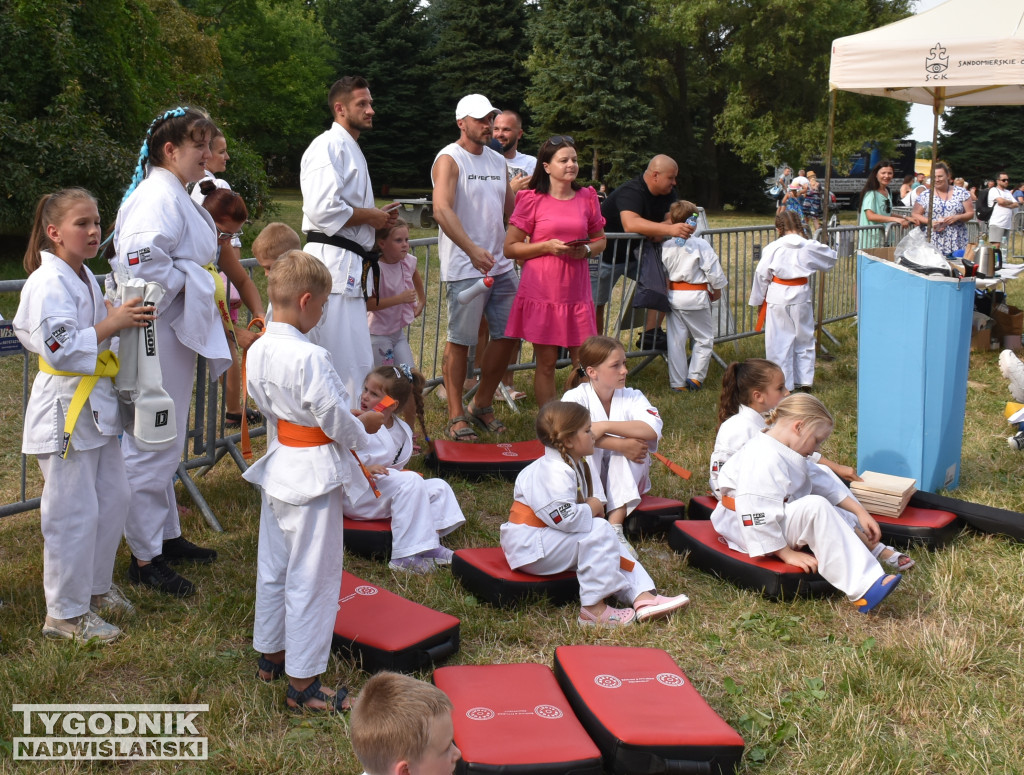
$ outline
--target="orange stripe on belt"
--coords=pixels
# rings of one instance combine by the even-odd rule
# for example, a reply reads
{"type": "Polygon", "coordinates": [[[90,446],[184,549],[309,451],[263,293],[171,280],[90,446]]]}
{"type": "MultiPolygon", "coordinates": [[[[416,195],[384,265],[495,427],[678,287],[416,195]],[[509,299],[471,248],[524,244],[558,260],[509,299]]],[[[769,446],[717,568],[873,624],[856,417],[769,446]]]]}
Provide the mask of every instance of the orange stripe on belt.
{"type": "MultiPolygon", "coordinates": [[[[772,282],[781,285],[793,287],[807,285],[809,281],[807,277],[791,279],[787,279],[776,277],[772,277],[772,282]]],[[[763,331],[766,318],[767,303],[765,300],[760,307],[758,317],[755,327],[755,331],[763,331]]]]}
{"type": "Polygon", "coordinates": [[[279,440],[284,446],[297,447],[308,447],[321,446],[333,443],[332,439],[318,426],[301,426],[279,418],[277,427],[279,440]]]}
{"type": "Polygon", "coordinates": [[[679,281],[669,281],[669,289],[673,291],[708,291],[708,283],[699,284],[695,284],[679,281]]]}
{"type": "MultiPolygon", "coordinates": [[[[543,528],[550,527],[537,516],[533,509],[523,503],[515,500],[510,510],[509,521],[514,524],[524,524],[532,527],[543,528]]],[[[633,570],[635,566],[635,561],[620,555],[620,568],[628,572],[633,570]]]]}

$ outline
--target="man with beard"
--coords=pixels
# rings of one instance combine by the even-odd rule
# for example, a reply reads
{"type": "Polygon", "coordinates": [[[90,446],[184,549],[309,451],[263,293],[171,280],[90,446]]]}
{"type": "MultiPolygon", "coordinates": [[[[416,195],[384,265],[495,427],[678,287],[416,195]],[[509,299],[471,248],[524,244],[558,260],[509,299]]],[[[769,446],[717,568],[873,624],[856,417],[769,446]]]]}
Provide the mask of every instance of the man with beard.
{"type": "Polygon", "coordinates": [[[522,121],[518,113],[511,110],[504,110],[495,117],[493,132],[494,138],[500,145],[500,151],[506,159],[511,186],[514,193],[519,191],[526,187],[529,183],[537,162],[537,157],[522,153],[518,149],[518,143],[523,136],[522,121]]]}
{"type": "Polygon", "coordinates": [[[438,152],[431,173],[433,185],[433,212],[440,228],[438,243],[442,279],[446,284],[448,311],[448,332],[442,367],[449,412],[448,437],[456,441],[471,441],[477,439],[472,423],[496,434],[506,431],[504,424],[494,416],[492,404],[495,390],[518,340],[503,338],[506,324],[518,284],[511,260],[504,256],[505,219],[513,210],[514,196],[508,182],[505,158],[487,146],[493,135],[494,116],[499,112],[484,95],[472,94],[460,99],[455,114],[461,137],[438,152]],[[480,320],[486,315],[492,338],[483,355],[481,380],[473,403],[463,408],[462,389],[467,371],[469,347],[477,342],[480,320]],[[493,285],[469,299],[459,300],[459,294],[477,285],[485,276],[493,279],[493,285]]]}
{"type": "Polygon", "coordinates": [[[308,338],[331,352],[333,364],[343,381],[354,409],[358,406],[363,379],[374,366],[361,280],[363,259],[374,246],[376,229],[389,227],[398,216],[395,209],[376,208],[365,158],[357,142],[361,133],[372,128],[374,112],[368,82],[360,76],[346,76],[337,81],[329,90],[328,101],[334,120],[330,128],[314,140],[304,153],[301,161],[300,184],[303,196],[302,229],[308,240],[303,250],[321,260],[333,276],[330,300],[318,324],[309,332],[308,338]]]}

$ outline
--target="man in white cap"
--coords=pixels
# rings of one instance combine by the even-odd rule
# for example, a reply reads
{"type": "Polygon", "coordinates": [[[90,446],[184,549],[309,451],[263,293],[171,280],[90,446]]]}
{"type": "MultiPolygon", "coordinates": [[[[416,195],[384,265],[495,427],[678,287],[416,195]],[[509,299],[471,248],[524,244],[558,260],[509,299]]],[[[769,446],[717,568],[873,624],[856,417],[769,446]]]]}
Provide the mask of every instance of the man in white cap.
{"type": "Polygon", "coordinates": [[[505,220],[513,209],[514,197],[508,181],[505,157],[488,147],[493,133],[494,116],[499,112],[484,95],[470,94],[459,100],[455,116],[461,137],[438,152],[431,171],[433,186],[433,214],[440,227],[438,243],[442,279],[446,284],[448,315],[447,340],[442,367],[449,411],[448,437],[460,441],[474,441],[477,437],[472,424],[497,434],[507,429],[494,415],[492,404],[495,390],[518,340],[504,338],[505,327],[518,284],[511,260],[504,256],[505,220]],[[462,406],[462,388],[466,377],[469,347],[476,344],[482,315],[487,317],[491,338],[483,355],[478,391],[468,408],[462,406]],[[459,301],[459,294],[477,285],[484,276],[493,278],[493,285],[473,297],[459,301]]]}

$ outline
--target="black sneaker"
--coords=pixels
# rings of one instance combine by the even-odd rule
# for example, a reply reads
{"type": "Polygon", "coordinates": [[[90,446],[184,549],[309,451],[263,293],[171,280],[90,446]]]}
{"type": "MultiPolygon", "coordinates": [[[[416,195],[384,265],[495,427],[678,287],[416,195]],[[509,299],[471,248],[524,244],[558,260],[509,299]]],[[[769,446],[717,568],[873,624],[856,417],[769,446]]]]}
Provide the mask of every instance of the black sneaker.
{"type": "Polygon", "coordinates": [[[659,328],[643,331],[638,337],[636,345],[639,350],[644,351],[652,350],[657,351],[667,351],[668,347],[668,342],[667,333],[659,328]]]}
{"type": "Polygon", "coordinates": [[[180,597],[186,597],[194,594],[195,588],[190,581],[181,576],[167,564],[162,555],[158,555],[147,565],[139,567],[137,559],[133,555],[128,571],[128,578],[133,584],[147,585],[165,593],[180,597]]]}
{"type": "Polygon", "coordinates": [[[211,563],[217,559],[217,550],[197,546],[180,535],[179,537],[163,541],[162,557],[168,562],[175,564],[182,562],[190,562],[202,564],[211,563]]]}

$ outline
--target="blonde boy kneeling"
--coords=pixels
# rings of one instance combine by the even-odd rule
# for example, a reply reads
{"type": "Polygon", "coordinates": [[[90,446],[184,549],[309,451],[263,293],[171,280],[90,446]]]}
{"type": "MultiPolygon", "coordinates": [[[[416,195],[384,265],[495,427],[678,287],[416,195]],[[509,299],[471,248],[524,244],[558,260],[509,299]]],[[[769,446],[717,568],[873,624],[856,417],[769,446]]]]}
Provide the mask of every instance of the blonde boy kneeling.
{"type": "Polygon", "coordinates": [[[268,280],[268,294],[274,308],[274,320],[248,352],[247,389],[268,422],[269,443],[267,453],[243,474],[246,480],[262,488],[253,648],[262,653],[257,676],[267,682],[288,672],[287,704],[292,710],[344,711],[345,689],[336,692],[322,687],[319,678],[328,664],[342,571],[342,490],[357,498],[368,486],[349,450],[364,448],[369,438],[364,427],[376,432],[384,418],[379,413],[367,412],[359,421],[351,414],[349,397],[327,351],[309,341],[305,335],[319,321],[331,287],[331,275],[319,260],[295,249],[278,258],[268,280]]]}
{"type": "Polygon", "coordinates": [[[370,678],[357,699],[351,717],[351,744],[367,775],[452,775],[461,754],[453,739],[452,704],[444,692],[432,685],[398,673],[381,672],[370,678]]]}

